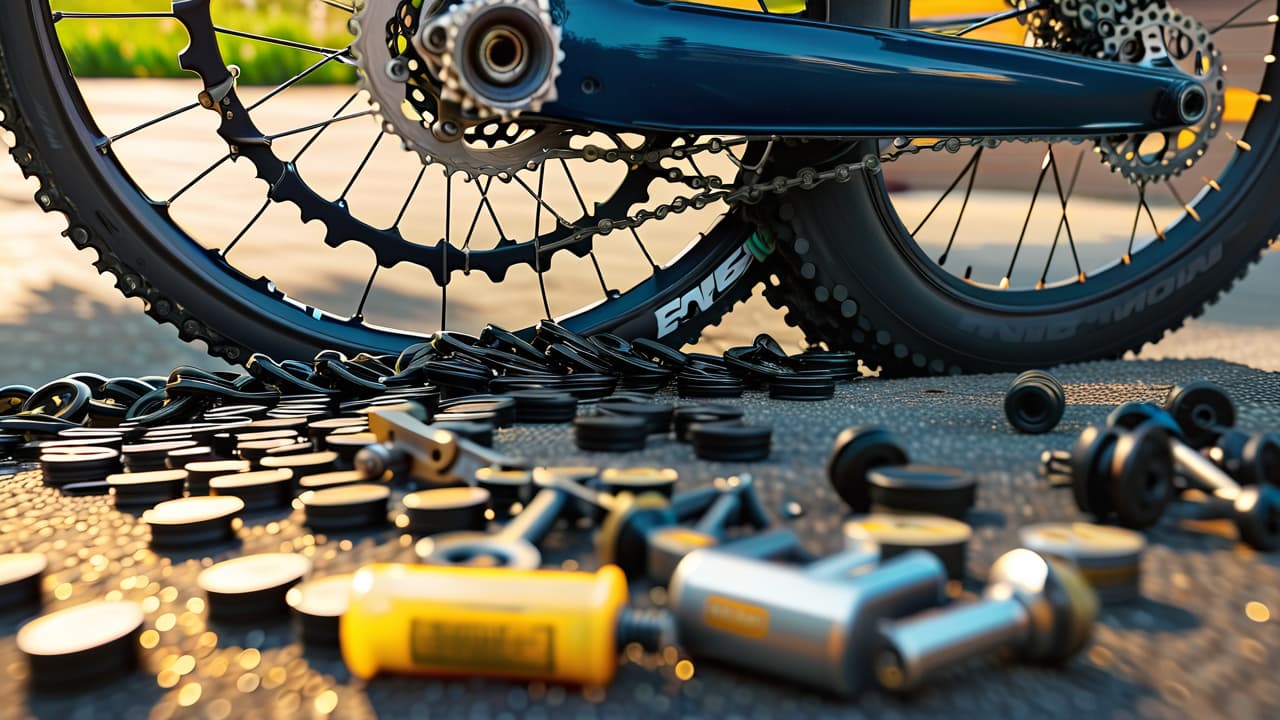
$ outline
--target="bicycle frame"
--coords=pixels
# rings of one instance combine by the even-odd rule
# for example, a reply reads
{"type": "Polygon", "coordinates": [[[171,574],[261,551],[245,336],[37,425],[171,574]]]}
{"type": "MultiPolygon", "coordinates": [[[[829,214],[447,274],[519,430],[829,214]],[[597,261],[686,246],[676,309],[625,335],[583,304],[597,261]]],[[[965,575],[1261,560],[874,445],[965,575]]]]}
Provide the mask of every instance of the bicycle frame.
{"type": "Polygon", "coordinates": [[[891,137],[1063,135],[1100,135],[1149,131],[1189,123],[1186,100],[1202,90],[1182,74],[908,30],[833,26],[797,18],[654,0],[553,0],[553,17],[562,25],[564,55],[558,102],[543,109],[546,115],[626,129],[708,133],[891,137]]]}

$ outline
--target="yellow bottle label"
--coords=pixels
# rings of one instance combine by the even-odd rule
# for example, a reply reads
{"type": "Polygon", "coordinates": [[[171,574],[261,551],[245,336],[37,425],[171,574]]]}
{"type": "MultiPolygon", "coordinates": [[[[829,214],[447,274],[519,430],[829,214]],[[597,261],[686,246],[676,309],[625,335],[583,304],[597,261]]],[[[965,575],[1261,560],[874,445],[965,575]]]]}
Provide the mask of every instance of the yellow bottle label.
{"type": "Polygon", "coordinates": [[[555,628],[550,624],[535,624],[517,625],[493,622],[444,621],[423,619],[414,619],[411,624],[411,652],[413,663],[423,667],[448,667],[456,670],[471,669],[495,672],[530,673],[554,673],[556,668],[555,655],[555,628]]]}
{"type": "Polygon", "coordinates": [[[708,626],[721,630],[750,638],[763,638],[768,634],[769,622],[769,611],[762,607],[714,595],[707,598],[704,608],[704,619],[708,626]]]}

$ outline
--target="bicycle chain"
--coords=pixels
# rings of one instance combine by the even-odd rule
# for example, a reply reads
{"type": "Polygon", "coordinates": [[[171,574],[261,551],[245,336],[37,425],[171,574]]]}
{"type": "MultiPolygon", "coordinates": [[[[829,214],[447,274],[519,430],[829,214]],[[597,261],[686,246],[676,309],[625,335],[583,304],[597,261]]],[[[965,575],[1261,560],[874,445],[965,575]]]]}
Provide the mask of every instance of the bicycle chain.
{"type": "MultiPolygon", "coordinates": [[[[606,236],[617,230],[635,229],[652,220],[662,220],[672,214],[679,214],[691,209],[701,209],[712,203],[722,200],[729,205],[742,202],[755,205],[768,195],[782,195],[796,188],[811,190],[827,182],[847,183],[860,173],[879,174],[882,164],[927,150],[957,152],[966,147],[984,146],[993,147],[1006,141],[1055,141],[1059,138],[1005,138],[948,138],[924,146],[900,138],[892,144],[893,151],[878,155],[869,154],[856,161],[836,165],[824,170],[805,166],[793,176],[777,176],[767,181],[751,182],[727,188],[723,179],[714,175],[702,175],[686,180],[693,188],[707,188],[693,195],[677,197],[652,209],[642,210],[622,220],[603,219],[594,226],[581,229],[566,238],[541,248],[544,253],[592,236],[606,236]]],[[[587,146],[577,155],[588,162],[601,159],[611,162],[658,163],[667,158],[680,159],[701,152],[716,154],[727,149],[731,143],[715,140],[701,145],[685,146],[647,153],[630,153],[587,146]]],[[[773,144],[783,141],[779,136],[767,138],[746,138],[735,140],[732,144],[768,141],[765,156],[748,174],[755,174],[767,164],[773,144]]],[[[685,181],[681,170],[663,169],[670,182],[685,181]]],[[[805,140],[845,141],[849,138],[807,138],[805,140]]]]}

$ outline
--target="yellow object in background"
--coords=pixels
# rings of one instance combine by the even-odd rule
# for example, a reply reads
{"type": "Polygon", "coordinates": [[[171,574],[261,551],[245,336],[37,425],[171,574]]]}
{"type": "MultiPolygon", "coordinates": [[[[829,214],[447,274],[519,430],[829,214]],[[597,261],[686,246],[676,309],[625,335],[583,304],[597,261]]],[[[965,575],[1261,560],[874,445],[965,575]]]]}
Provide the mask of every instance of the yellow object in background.
{"type": "Polygon", "coordinates": [[[610,683],[618,667],[618,625],[629,597],[624,573],[612,564],[595,573],[411,565],[377,564],[360,569],[353,578],[353,597],[340,625],[341,650],[346,664],[355,675],[367,679],[382,673],[446,676],[483,676],[601,686],[610,683]]]}
{"type": "MultiPolygon", "coordinates": [[[[761,11],[759,0],[681,0],[693,4],[698,4],[752,11],[761,11]]],[[[798,14],[804,12],[807,6],[806,0],[765,0],[765,4],[771,14],[798,14]]]]}
{"type": "MultiPolygon", "coordinates": [[[[1009,11],[1011,7],[1006,0],[911,0],[911,17],[913,21],[928,20],[944,20],[948,18],[967,18],[1009,11]]],[[[1016,20],[1010,20],[979,29],[966,35],[967,38],[1007,44],[1022,45],[1025,37],[1025,28],[1016,20]]],[[[808,6],[806,0],[764,0],[770,14],[802,15],[808,6]]],[[[760,0],[679,0],[682,2],[750,11],[761,11],[760,0]]]]}

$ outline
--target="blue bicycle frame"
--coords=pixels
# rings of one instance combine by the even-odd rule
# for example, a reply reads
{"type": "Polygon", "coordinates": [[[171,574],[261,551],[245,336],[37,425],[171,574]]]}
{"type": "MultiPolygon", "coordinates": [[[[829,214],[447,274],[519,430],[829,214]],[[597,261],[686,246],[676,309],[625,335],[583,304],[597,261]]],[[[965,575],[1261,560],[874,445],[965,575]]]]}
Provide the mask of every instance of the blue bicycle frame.
{"type": "Polygon", "coordinates": [[[651,0],[552,0],[553,16],[563,29],[564,59],[557,103],[544,108],[545,115],[628,130],[665,130],[711,134],[761,134],[882,137],[1105,135],[1149,131],[1196,122],[1206,109],[1204,89],[1183,74],[908,30],[834,26],[797,18],[651,0]]]}

